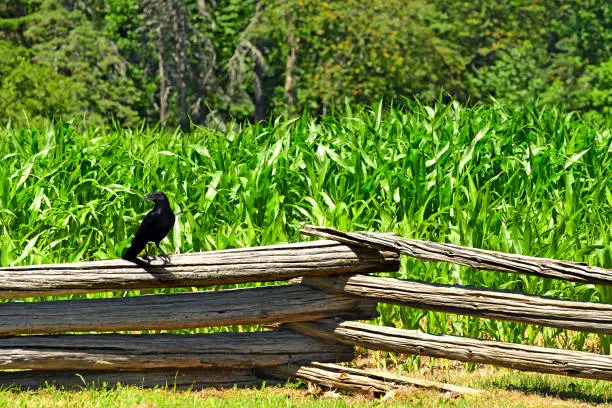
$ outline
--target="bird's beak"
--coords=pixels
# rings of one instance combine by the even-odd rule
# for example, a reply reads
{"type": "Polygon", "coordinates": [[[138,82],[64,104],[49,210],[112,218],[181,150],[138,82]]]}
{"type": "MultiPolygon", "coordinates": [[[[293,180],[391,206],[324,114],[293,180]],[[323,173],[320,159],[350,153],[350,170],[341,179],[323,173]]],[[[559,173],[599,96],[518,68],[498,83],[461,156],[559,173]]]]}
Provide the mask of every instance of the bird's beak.
{"type": "Polygon", "coordinates": [[[146,200],[154,200],[154,198],[152,194],[147,194],[142,197],[146,200]]]}

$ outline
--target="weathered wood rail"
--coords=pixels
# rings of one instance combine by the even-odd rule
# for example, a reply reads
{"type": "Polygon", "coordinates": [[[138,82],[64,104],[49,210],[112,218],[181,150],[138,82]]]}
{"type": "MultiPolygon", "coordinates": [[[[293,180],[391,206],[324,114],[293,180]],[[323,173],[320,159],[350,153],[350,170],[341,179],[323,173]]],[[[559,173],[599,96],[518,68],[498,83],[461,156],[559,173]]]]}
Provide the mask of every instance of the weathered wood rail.
{"type": "Polygon", "coordinates": [[[612,270],[592,266],[582,263],[527,256],[433,242],[410,239],[384,234],[361,232],[343,232],[331,228],[307,226],[301,230],[304,234],[322,238],[336,240],[343,243],[387,251],[392,251],[426,261],[439,261],[448,262],[477,269],[529,274],[547,278],[606,285],[612,285],[612,270]]]}
{"type": "Polygon", "coordinates": [[[40,336],[20,336],[3,338],[0,342],[0,369],[63,370],[133,370],[171,368],[205,368],[244,369],[318,361],[325,362],[341,360],[350,361],[353,357],[353,347],[338,343],[325,343],[317,339],[288,330],[244,333],[223,333],[192,335],[170,334],[142,335],[127,335],[115,334],[40,336]]]}
{"type": "Polygon", "coordinates": [[[278,245],[239,249],[234,249],[182,255],[173,255],[171,265],[160,265],[144,268],[133,263],[121,260],[99,261],[63,264],[0,268],[0,299],[59,295],[137,289],[192,287],[252,282],[281,281],[302,276],[396,271],[399,266],[399,257],[396,253],[352,247],[333,241],[315,241],[303,243],[278,245]]]}
{"type": "Polygon", "coordinates": [[[471,388],[413,378],[399,376],[395,375],[345,367],[327,363],[314,362],[308,365],[302,366],[291,364],[260,369],[258,370],[266,375],[279,379],[288,378],[297,378],[317,383],[332,388],[355,392],[379,394],[383,394],[402,386],[414,386],[424,388],[431,388],[459,394],[478,394],[482,391],[471,388]]]}
{"type": "MultiPolygon", "coordinates": [[[[45,371],[37,370],[0,372],[0,384],[8,385],[25,389],[36,389],[50,386],[72,389],[81,389],[87,387],[93,387],[97,389],[102,386],[109,388],[115,387],[117,383],[142,387],[153,387],[166,386],[170,389],[192,389],[212,387],[252,387],[261,386],[263,380],[248,369],[198,368],[191,368],[181,369],[173,368],[171,369],[158,369],[139,371],[108,371],[90,370],[86,371],[52,370],[45,371]]],[[[266,384],[273,384],[284,383],[285,381],[266,379],[266,384]]]]}
{"type": "Polygon", "coordinates": [[[520,370],[598,379],[612,381],[612,356],[576,351],[530,346],[512,343],[445,335],[431,335],[419,331],[377,326],[355,322],[318,321],[320,322],[309,322],[289,323],[288,327],[303,334],[315,337],[371,349],[413,354],[469,362],[491,364],[520,370]]]}
{"type": "Polygon", "coordinates": [[[379,394],[398,386],[413,385],[461,393],[478,391],[448,385],[374,373],[324,363],[351,361],[354,346],[509,367],[514,369],[566,375],[612,381],[612,356],[556,349],[374,326],[347,320],[365,320],[375,317],[378,302],[498,320],[506,320],[602,334],[612,334],[612,305],[571,301],[504,291],[368,276],[375,272],[397,272],[400,253],[426,261],[444,261],[479,269],[531,274],[542,277],[608,285],[612,283],[612,271],[579,263],[544,259],[408,239],[387,234],[347,233],[328,228],[308,227],[302,232],[330,240],[172,256],[171,264],[144,267],[121,260],[0,268],[0,300],[139,289],[194,287],[254,282],[279,282],[291,280],[290,284],[223,290],[91,299],[41,301],[5,301],[0,303],[0,353],[0,383],[34,388],[49,383],[66,386],[122,382],[126,384],[194,386],[249,386],[273,379],[296,377],[334,388],[379,394]],[[249,333],[181,334],[142,334],[142,330],[176,330],[238,325],[264,325],[275,330],[249,333]]]}
{"type": "Polygon", "coordinates": [[[284,285],[252,288],[163,295],[149,295],[134,297],[63,301],[11,302],[0,305],[0,335],[33,334],[46,334],[68,332],[101,332],[135,330],[175,330],[179,329],[252,324],[263,324],[316,319],[335,316],[346,316],[359,319],[368,319],[376,314],[376,304],[352,297],[330,294],[300,285],[284,285]]]}
{"type": "Polygon", "coordinates": [[[348,295],[426,310],[439,311],[498,320],[504,320],[541,325],[566,329],[605,334],[612,334],[612,305],[608,304],[565,300],[539,296],[527,295],[509,291],[471,288],[457,285],[430,284],[422,282],[362,275],[351,276],[309,277],[300,280],[307,285],[333,293],[348,295]]]}

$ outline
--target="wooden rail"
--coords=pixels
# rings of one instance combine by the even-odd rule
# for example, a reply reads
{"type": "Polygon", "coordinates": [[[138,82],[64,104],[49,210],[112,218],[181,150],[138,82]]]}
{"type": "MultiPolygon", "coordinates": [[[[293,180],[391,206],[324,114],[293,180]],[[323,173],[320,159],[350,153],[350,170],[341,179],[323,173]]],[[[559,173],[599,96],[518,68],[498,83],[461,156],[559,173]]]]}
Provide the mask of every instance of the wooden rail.
{"type": "Polygon", "coordinates": [[[0,268],[0,299],[136,289],[217,285],[259,281],[281,281],[299,278],[300,284],[145,296],[33,302],[13,301],[0,303],[0,336],[8,336],[0,339],[0,370],[31,370],[0,373],[0,383],[35,387],[47,382],[70,386],[103,381],[155,385],[165,382],[181,386],[190,381],[204,386],[249,385],[260,383],[251,370],[281,378],[293,376],[337,388],[382,393],[397,385],[417,384],[411,380],[320,363],[352,360],[354,346],[535,371],[612,381],[612,356],[453,336],[439,336],[418,332],[329,319],[369,319],[375,316],[378,302],[501,320],[507,320],[612,335],[612,305],[562,300],[503,291],[366,276],[371,273],[397,271],[400,252],[426,261],[445,261],[476,268],[511,272],[606,285],[612,283],[612,271],[583,264],[530,257],[401,238],[387,234],[346,233],[327,228],[306,227],[304,233],[340,241],[322,241],[172,256],[172,264],[145,267],[120,260],[57,265],[0,268]],[[292,330],[251,333],[225,333],[201,335],[161,334],[132,334],[136,330],[171,330],[247,324],[274,325],[292,330]],[[131,334],[100,334],[96,333],[128,330],[131,334]]]}
{"type": "Polygon", "coordinates": [[[87,387],[94,387],[98,389],[103,386],[110,389],[118,384],[145,387],[153,387],[166,386],[171,389],[190,389],[195,390],[203,388],[216,387],[230,388],[235,386],[240,388],[251,387],[260,387],[265,383],[266,385],[282,383],[286,381],[263,379],[253,375],[252,370],[244,369],[236,370],[216,368],[192,368],[178,369],[174,368],[137,371],[46,371],[32,370],[22,371],[0,372],[0,386],[11,387],[17,387],[27,390],[45,388],[52,386],[71,389],[81,389],[87,387]]]}
{"type": "Polygon", "coordinates": [[[308,365],[300,366],[291,364],[283,366],[271,367],[257,370],[267,375],[280,379],[289,377],[313,382],[330,388],[378,395],[386,393],[402,386],[413,386],[421,388],[430,388],[460,394],[478,394],[482,391],[471,388],[401,376],[392,375],[387,373],[375,372],[335,365],[315,362],[308,365]]]}
{"type": "Polygon", "coordinates": [[[343,232],[330,228],[308,226],[302,229],[302,233],[327,239],[331,239],[351,245],[359,245],[370,248],[387,251],[393,251],[425,261],[442,261],[479,269],[529,274],[547,278],[560,279],[579,282],[607,285],[612,285],[612,270],[591,266],[581,263],[520,255],[440,243],[404,238],[387,234],[360,232],[343,232]]]}
{"type": "Polygon", "coordinates": [[[169,334],[147,335],[123,335],[119,334],[91,335],[25,336],[2,338],[0,342],[0,369],[65,370],[137,370],[171,368],[205,368],[242,369],[301,363],[313,361],[329,362],[348,361],[353,360],[353,347],[337,343],[324,343],[316,339],[287,330],[246,333],[224,333],[193,335],[175,335],[169,334]]]}
{"type": "Polygon", "coordinates": [[[304,284],[333,293],[343,294],[422,309],[500,320],[506,320],[595,333],[612,334],[612,305],[608,304],[563,300],[546,297],[527,295],[508,291],[472,288],[456,285],[431,284],[422,282],[361,275],[354,276],[306,277],[301,280],[304,284]]]}
{"type": "Polygon", "coordinates": [[[445,335],[432,335],[413,330],[407,330],[377,326],[355,322],[338,322],[330,320],[315,322],[289,323],[288,327],[300,333],[319,338],[371,349],[413,354],[469,362],[489,364],[521,370],[588,378],[612,381],[612,356],[594,354],[585,352],[530,346],[498,341],[476,339],[445,335]]]}
{"type": "Polygon", "coordinates": [[[0,268],[0,299],[42,296],[54,296],[75,293],[87,293],[134,289],[186,287],[252,282],[280,281],[302,276],[396,271],[399,267],[398,255],[392,252],[373,250],[361,247],[352,247],[333,241],[310,242],[225,250],[172,256],[170,265],[143,268],[133,263],[121,260],[85,262],[78,263],[0,268]]]}
{"type": "Polygon", "coordinates": [[[101,332],[131,330],[169,330],[215,326],[272,323],[316,319],[334,316],[351,316],[358,319],[367,319],[376,315],[376,304],[346,296],[330,294],[304,286],[296,285],[284,285],[252,288],[165,295],[149,295],[136,297],[59,301],[29,302],[12,302],[0,304],[0,335],[61,333],[66,332],[101,332]]]}

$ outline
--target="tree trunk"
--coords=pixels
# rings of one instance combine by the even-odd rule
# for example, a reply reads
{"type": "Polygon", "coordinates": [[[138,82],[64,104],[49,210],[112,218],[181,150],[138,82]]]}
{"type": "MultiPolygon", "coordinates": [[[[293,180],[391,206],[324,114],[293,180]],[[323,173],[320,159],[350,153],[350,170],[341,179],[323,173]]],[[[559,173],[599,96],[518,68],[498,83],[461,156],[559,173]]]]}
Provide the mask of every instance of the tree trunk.
{"type": "Polygon", "coordinates": [[[263,70],[260,64],[256,62],[254,69],[255,73],[255,77],[254,102],[255,106],[254,119],[256,123],[264,119],[265,111],[265,102],[263,98],[263,70]]]}
{"type": "Polygon", "coordinates": [[[165,47],[161,25],[158,28],[158,33],[159,37],[158,42],[158,64],[159,86],[159,95],[160,123],[165,127],[167,119],[168,91],[166,73],[165,67],[166,63],[165,56],[165,47]]]}
{"type": "Polygon", "coordinates": [[[187,14],[184,9],[184,3],[180,0],[172,0],[171,15],[172,13],[172,26],[175,49],[176,73],[177,105],[177,118],[181,129],[186,130],[189,128],[189,122],[187,102],[187,84],[188,70],[186,52],[186,40],[187,14]]]}
{"type": "Polygon", "coordinates": [[[287,30],[287,38],[288,54],[286,59],[285,80],[285,84],[284,88],[285,92],[285,101],[288,111],[294,110],[295,102],[294,89],[293,80],[294,82],[293,74],[295,69],[297,57],[297,44],[295,36],[295,22],[293,9],[290,4],[285,3],[286,8],[285,15],[287,30]]]}

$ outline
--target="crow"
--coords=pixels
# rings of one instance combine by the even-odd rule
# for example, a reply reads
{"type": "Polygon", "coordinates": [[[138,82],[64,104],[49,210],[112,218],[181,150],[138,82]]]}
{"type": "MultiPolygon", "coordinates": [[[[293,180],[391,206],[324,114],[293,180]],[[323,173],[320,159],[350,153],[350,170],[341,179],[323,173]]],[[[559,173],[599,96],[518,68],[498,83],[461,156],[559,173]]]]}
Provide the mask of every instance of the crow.
{"type": "MultiPolygon", "coordinates": [[[[159,245],[161,240],[165,238],[175,223],[175,216],[171,209],[167,196],[162,192],[158,191],[144,196],[144,199],[154,201],[154,207],[144,218],[133,239],[131,245],[125,252],[122,257],[125,260],[139,263],[137,256],[145,249],[148,242],[154,242],[157,247],[162,254],[160,257],[166,263],[170,262],[169,255],[163,252],[159,245]]],[[[148,254],[144,254],[143,258],[148,261],[155,258],[148,254]]]]}

